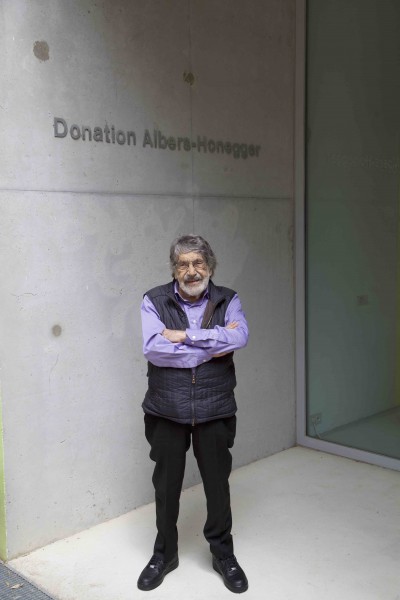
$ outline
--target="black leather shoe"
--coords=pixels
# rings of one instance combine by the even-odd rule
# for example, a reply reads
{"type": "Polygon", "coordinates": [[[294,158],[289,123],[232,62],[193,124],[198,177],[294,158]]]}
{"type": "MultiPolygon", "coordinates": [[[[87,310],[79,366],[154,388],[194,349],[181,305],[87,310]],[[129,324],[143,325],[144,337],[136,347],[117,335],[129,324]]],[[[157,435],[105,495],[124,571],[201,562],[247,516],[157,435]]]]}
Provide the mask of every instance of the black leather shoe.
{"type": "Polygon", "coordinates": [[[248,588],[248,581],[244,572],[238,563],[236,557],[233,555],[225,559],[219,559],[213,556],[213,566],[214,570],[221,574],[225,585],[231,592],[238,593],[245,592],[248,588]]]}
{"type": "Polygon", "coordinates": [[[163,558],[157,555],[153,555],[149,562],[144,569],[139,577],[137,584],[138,588],[143,591],[149,591],[154,589],[160,585],[163,581],[165,576],[170,572],[178,567],[179,563],[178,557],[176,554],[170,562],[165,562],[163,558]]]}

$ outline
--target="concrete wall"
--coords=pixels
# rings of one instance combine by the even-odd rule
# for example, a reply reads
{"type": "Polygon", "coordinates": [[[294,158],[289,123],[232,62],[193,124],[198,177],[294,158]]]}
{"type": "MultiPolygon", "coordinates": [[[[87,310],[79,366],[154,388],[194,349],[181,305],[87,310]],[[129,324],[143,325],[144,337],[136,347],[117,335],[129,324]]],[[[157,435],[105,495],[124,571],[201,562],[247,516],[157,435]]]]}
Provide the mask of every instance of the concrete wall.
{"type": "MultiPolygon", "coordinates": [[[[292,266],[293,182],[294,0],[173,0],[166,2],[159,0],[1,0],[2,27],[0,186],[2,287],[0,291],[1,377],[5,474],[0,499],[6,506],[6,532],[2,531],[3,558],[15,556],[152,501],[151,466],[144,436],[141,403],[146,387],[146,364],[142,356],[139,306],[144,290],[169,280],[168,245],[176,235],[193,231],[207,237],[220,259],[215,281],[238,290],[248,317],[251,333],[249,347],[237,354],[239,429],[234,454],[235,467],[294,445],[293,288],[292,266]],[[163,148],[149,144],[155,129],[163,148]],[[209,141],[224,142],[219,148],[209,141]]],[[[194,459],[189,458],[185,486],[199,481],[194,459]]]]}

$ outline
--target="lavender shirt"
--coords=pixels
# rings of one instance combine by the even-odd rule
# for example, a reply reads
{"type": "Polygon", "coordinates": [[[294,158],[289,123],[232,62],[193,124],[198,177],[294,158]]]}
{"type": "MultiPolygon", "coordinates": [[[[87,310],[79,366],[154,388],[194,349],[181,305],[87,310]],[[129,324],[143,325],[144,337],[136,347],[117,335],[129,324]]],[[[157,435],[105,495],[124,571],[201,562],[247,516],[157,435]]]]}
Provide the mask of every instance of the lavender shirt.
{"type": "Polygon", "coordinates": [[[212,329],[201,329],[201,325],[208,298],[208,291],[197,301],[192,303],[185,300],[179,295],[177,283],[175,286],[175,294],[178,302],[184,310],[188,318],[189,326],[186,330],[186,340],[182,343],[172,343],[161,335],[165,328],[156,309],[150,299],[145,295],[141,307],[143,339],[143,352],[148,361],[159,367],[188,368],[193,368],[209,360],[216,354],[233,351],[246,346],[248,339],[248,325],[238,295],[234,295],[227,308],[225,316],[225,325],[234,321],[240,323],[236,329],[227,329],[217,325],[212,329]]]}

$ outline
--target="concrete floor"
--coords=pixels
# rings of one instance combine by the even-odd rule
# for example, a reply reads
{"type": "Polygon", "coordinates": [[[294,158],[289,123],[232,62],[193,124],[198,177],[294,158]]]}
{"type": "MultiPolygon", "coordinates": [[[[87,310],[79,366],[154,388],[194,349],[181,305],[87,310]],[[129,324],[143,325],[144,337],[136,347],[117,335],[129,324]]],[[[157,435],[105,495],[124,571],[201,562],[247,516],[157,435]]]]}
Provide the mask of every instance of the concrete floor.
{"type": "MultiPolygon", "coordinates": [[[[400,600],[400,473],[307,449],[296,447],[235,471],[230,478],[234,519],[235,552],[249,579],[249,590],[243,597],[249,600],[400,600]]],[[[235,597],[223,585],[219,575],[212,570],[209,551],[202,535],[202,528],[205,517],[203,487],[196,486],[185,491],[182,496],[179,526],[180,542],[180,567],[167,576],[163,584],[153,592],[141,592],[136,587],[137,577],[151,555],[154,533],[154,505],[147,505],[123,516],[9,562],[10,566],[58,600],[110,600],[149,599],[218,600],[235,597]]]]}

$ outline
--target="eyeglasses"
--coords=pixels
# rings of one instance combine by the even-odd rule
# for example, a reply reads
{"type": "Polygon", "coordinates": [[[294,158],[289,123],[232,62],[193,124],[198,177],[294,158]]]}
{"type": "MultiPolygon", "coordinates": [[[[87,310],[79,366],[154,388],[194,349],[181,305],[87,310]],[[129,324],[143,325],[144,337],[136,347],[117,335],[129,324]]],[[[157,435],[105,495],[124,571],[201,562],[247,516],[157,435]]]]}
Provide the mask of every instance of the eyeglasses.
{"type": "Polygon", "coordinates": [[[176,266],[177,270],[180,272],[185,272],[189,270],[191,264],[193,268],[193,269],[197,271],[200,270],[204,270],[207,266],[205,261],[199,259],[197,260],[186,262],[178,262],[176,266]]]}

